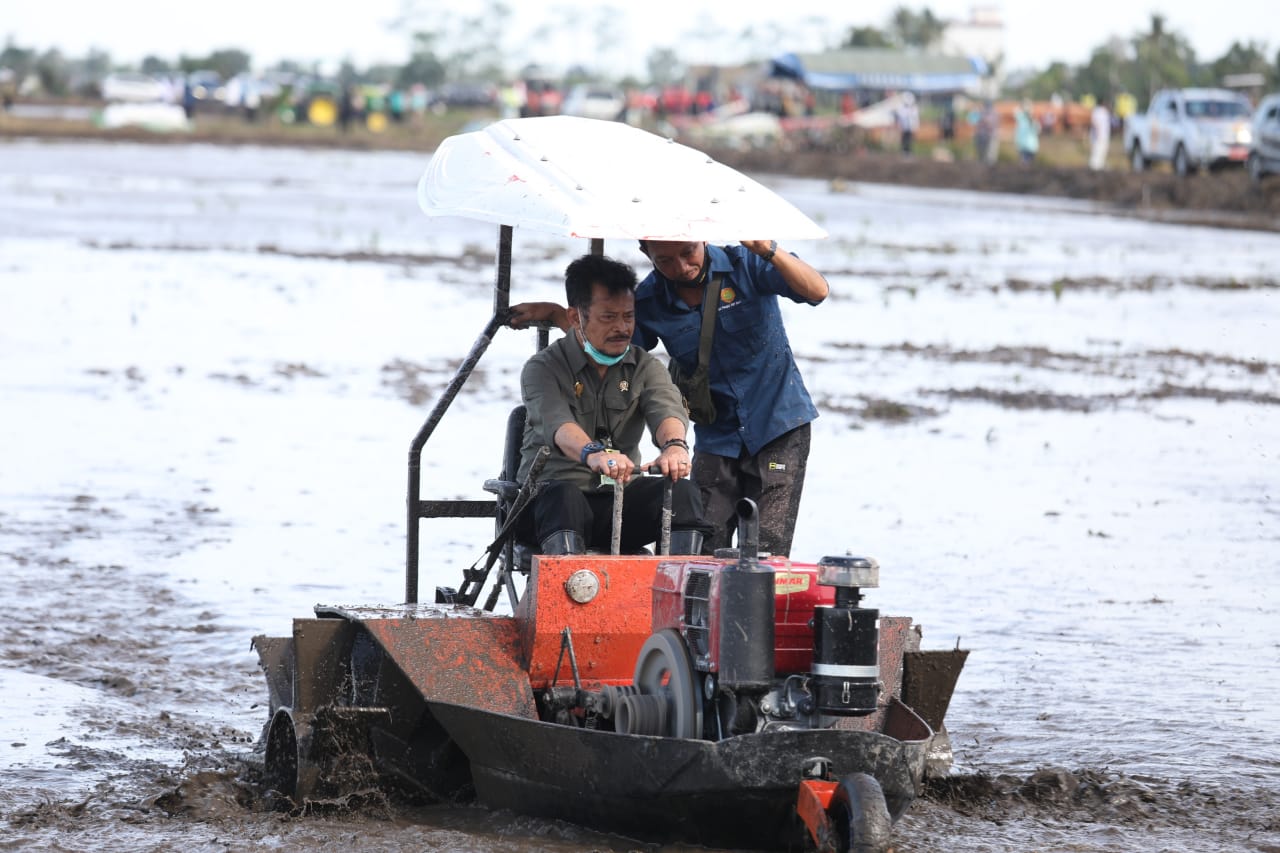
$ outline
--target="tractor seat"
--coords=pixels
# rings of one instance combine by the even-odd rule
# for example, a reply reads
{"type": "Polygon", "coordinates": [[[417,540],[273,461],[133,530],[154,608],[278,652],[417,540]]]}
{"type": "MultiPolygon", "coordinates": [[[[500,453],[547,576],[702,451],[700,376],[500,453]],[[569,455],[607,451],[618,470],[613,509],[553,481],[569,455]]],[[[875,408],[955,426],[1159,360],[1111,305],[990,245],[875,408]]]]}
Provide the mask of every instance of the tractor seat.
{"type": "MultiPolygon", "coordinates": [[[[524,405],[517,405],[511,412],[508,418],[500,477],[484,480],[483,489],[496,497],[496,530],[502,527],[520,490],[520,484],[516,479],[520,465],[524,431],[527,418],[527,411],[524,405]]],[[[521,537],[515,532],[504,547],[504,558],[511,558],[510,566],[526,575],[530,571],[532,555],[539,553],[540,543],[521,537]]],[[[651,555],[656,552],[656,545],[654,549],[643,548],[634,553],[640,555],[651,555]]],[[[607,546],[603,549],[590,548],[587,553],[598,554],[609,554],[607,546]]]]}
{"type": "MultiPolygon", "coordinates": [[[[504,525],[520,490],[520,484],[516,479],[519,471],[524,431],[527,417],[526,407],[521,404],[513,408],[508,418],[502,457],[502,466],[498,477],[486,480],[483,485],[485,491],[495,495],[496,511],[495,532],[504,525]]],[[[537,544],[523,539],[514,531],[503,547],[503,557],[513,569],[526,574],[530,571],[531,555],[537,551],[537,544]]]]}

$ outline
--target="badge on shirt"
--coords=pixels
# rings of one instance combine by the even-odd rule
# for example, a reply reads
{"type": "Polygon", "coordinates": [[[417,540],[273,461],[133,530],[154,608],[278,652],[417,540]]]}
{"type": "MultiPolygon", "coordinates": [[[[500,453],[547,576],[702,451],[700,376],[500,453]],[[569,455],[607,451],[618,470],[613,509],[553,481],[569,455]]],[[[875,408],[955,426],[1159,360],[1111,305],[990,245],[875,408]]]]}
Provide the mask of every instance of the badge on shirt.
{"type": "Polygon", "coordinates": [[[618,387],[620,392],[626,393],[629,389],[629,382],[625,379],[620,381],[618,387]]]}
{"type": "Polygon", "coordinates": [[[730,287],[725,286],[720,290],[720,299],[722,303],[727,304],[732,303],[736,298],[736,292],[730,287]]]}
{"type": "Polygon", "coordinates": [[[578,381],[573,386],[575,397],[581,397],[584,387],[582,382],[578,381]]]}

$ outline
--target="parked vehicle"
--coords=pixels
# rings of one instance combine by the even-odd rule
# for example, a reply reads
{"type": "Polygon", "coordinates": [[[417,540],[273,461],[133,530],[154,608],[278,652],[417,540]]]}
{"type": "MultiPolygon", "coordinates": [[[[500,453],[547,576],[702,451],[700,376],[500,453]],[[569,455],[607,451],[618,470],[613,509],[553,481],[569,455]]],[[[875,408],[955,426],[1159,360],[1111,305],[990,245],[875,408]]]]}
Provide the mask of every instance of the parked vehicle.
{"type": "Polygon", "coordinates": [[[189,114],[199,113],[225,114],[227,107],[225,101],[227,87],[221,76],[214,70],[198,70],[187,75],[184,86],[183,103],[189,114]]]}
{"type": "Polygon", "coordinates": [[[1204,168],[1214,169],[1227,164],[1243,164],[1247,158],[1252,132],[1249,125],[1250,103],[1244,96],[1222,89],[1161,90],[1153,98],[1145,115],[1134,115],[1127,120],[1125,130],[1125,149],[1134,171],[1143,171],[1156,161],[1169,161],[1177,175],[1185,176],[1204,168]]]}
{"type": "Polygon", "coordinates": [[[561,110],[562,114],[605,120],[619,120],[625,112],[627,105],[626,97],[620,90],[594,85],[580,84],[571,89],[564,101],[561,110]]]}
{"type": "Polygon", "coordinates": [[[109,102],[153,102],[166,100],[169,93],[165,83],[149,75],[135,72],[116,72],[103,78],[100,88],[103,99],[109,102]]]}
{"type": "Polygon", "coordinates": [[[497,103],[498,95],[497,88],[488,83],[462,81],[446,83],[439,89],[431,100],[431,106],[434,112],[440,113],[452,108],[494,107],[497,103]]]}
{"type": "Polygon", "coordinates": [[[1247,163],[1248,173],[1255,183],[1260,182],[1265,175],[1280,173],[1280,92],[1264,97],[1253,117],[1251,131],[1251,140],[1247,163]]]}

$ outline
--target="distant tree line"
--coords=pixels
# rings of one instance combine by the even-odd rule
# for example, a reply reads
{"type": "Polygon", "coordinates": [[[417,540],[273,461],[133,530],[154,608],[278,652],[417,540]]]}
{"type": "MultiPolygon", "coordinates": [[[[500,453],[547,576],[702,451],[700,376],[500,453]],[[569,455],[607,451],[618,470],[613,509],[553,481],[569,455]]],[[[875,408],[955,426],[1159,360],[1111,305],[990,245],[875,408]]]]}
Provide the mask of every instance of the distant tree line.
{"type": "Polygon", "coordinates": [[[1185,36],[1167,28],[1165,17],[1153,13],[1149,29],[1126,39],[1114,38],[1094,49],[1086,63],[1074,67],[1057,61],[1024,82],[1023,87],[1029,98],[1044,99],[1055,93],[1078,96],[1090,94],[1112,100],[1120,93],[1132,94],[1143,108],[1154,93],[1163,88],[1179,88],[1193,86],[1218,87],[1231,75],[1258,75],[1263,90],[1280,89],[1280,50],[1268,57],[1266,45],[1256,41],[1234,42],[1222,56],[1210,61],[1201,61],[1185,36]]]}
{"type": "MultiPolygon", "coordinates": [[[[1280,89],[1280,50],[1268,56],[1268,45],[1255,41],[1236,42],[1219,58],[1202,63],[1184,35],[1168,29],[1164,15],[1152,14],[1149,30],[1126,38],[1112,38],[1093,50],[1088,61],[1077,66],[1055,61],[1042,70],[1009,81],[1016,94],[1043,100],[1055,94],[1074,99],[1089,94],[1110,99],[1127,91],[1143,104],[1160,88],[1198,85],[1217,86],[1229,75],[1259,74],[1265,90],[1280,89]]],[[[511,7],[502,0],[489,0],[477,15],[460,15],[428,0],[403,0],[402,13],[392,28],[407,34],[407,62],[359,68],[345,61],[337,71],[338,82],[384,84],[404,88],[418,83],[434,89],[446,81],[501,82],[515,70],[504,65],[513,54],[503,43],[511,34],[511,7]]],[[[35,76],[43,92],[57,96],[95,93],[98,81],[109,72],[124,69],[113,64],[109,53],[96,49],[79,58],[68,58],[55,48],[42,51],[14,44],[11,37],[0,51],[0,67],[12,70],[20,80],[35,76]]],[[[856,26],[847,31],[840,46],[927,49],[939,43],[948,23],[927,7],[916,10],[899,5],[881,26],[856,26]]],[[[251,69],[252,55],[238,48],[224,48],[202,56],[181,56],[173,62],[156,55],[146,57],[138,70],[153,74],[181,74],[210,69],[226,79],[251,69]]],[[[647,56],[648,81],[622,80],[622,85],[663,84],[679,79],[682,72],[678,52],[661,46],[647,56]]],[[[603,8],[597,17],[565,24],[584,38],[595,38],[603,50],[616,36],[616,19],[603,8]]],[[[316,65],[285,61],[267,70],[319,75],[316,65]]],[[[570,83],[595,78],[592,69],[573,68],[565,77],[570,83]]],[[[547,24],[528,35],[528,43],[537,43],[548,35],[547,24]]]]}

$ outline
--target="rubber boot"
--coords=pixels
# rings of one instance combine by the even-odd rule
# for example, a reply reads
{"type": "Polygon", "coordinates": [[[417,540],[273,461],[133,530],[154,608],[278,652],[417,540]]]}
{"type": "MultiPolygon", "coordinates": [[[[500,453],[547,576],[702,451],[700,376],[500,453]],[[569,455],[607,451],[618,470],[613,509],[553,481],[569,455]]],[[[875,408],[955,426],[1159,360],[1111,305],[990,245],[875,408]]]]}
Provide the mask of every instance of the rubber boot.
{"type": "Polygon", "coordinates": [[[582,535],[577,530],[559,530],[544,538],[541,543],[541,553],[547,555],[571,555],[586,554],[585,542],[582,535]]]}
{"type": "Polygon", "coordinates": [[[704,538],[703,533],[697,530],[688,529],[686,530],[672,530],[670,537],[670,555],[701,555],[704,538]]]}

